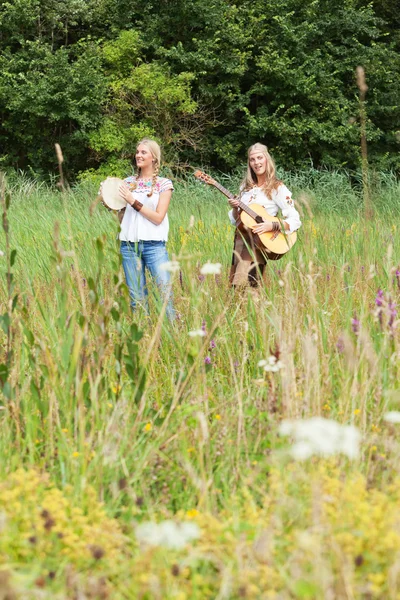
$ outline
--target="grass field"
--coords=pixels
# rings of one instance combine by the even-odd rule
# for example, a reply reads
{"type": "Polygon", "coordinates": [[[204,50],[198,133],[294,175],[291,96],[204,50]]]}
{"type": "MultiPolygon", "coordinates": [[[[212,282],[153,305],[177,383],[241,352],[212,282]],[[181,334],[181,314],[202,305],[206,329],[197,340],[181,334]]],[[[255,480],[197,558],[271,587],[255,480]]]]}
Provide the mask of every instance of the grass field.
{"type": "MultiPolygon", "coordinates": [[[[194,182],[177,182],[170,212],[169,256],[180,262],[180,271],[174,275],[174,299],[180,318],[172,325],[164,321],[154,298],[150,316],[131,315],[118,252],[116,217],[93,202],[98,183],[84,181],[65,195],[20,176],[7,178],[9,235],[1,234],[2,306],[0,481],[0,598],[191,600],[217,599],[400,599],[400,423],[400,340],[398,306],[400,298],[400,186],[392,176],[381,176],[374,181],[374,218],[365,221],[358,183],[339,173],[310,172],[284,176],[297,201],[304,222],[296,245],[283,260],[268,264],[266,286],[257,293],[234,293],[227,285],[233,239],[225,198],[194,182]],[[296,432],[283,436],[286,420],[303,420],[308,427],[299,443],[296,432]],[[305,420],[318,416],[340,423],[334,435],[305,420]],[[208,261],[222,264],[221,275],[202,276],[199,269],[208,261]]],[[[225,177],[224,185],[234,191],[238,182],[225,177]]]]}

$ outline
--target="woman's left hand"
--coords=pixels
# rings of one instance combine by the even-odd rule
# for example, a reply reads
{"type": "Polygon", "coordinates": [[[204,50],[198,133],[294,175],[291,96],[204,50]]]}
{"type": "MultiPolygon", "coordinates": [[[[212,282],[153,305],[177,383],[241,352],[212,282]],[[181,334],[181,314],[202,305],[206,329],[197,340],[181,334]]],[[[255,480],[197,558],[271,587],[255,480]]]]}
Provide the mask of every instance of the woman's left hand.
{"type": "Polygon", "coordinates": [[[126,183],[124,181],[119,187],[119,193],[122,198],[130,205],[134,202],[133,197],[126,183]]]}
{"type": "Polygon", "coordinates": [[[256,234],[260,234],[272,231],[272,222],[264,222],[254,226],[253,225],[252,232],[256,234]]]}

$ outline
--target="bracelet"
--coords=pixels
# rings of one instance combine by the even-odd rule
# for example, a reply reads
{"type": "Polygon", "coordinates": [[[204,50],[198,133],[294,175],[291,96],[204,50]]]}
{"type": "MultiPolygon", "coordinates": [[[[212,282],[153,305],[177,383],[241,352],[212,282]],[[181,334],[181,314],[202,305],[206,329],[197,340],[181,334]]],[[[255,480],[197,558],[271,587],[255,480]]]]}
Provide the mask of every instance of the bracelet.
{"type": "Polygon", "coordinates": [[[281,227],[280,228],[280,223],[278,221],[274,221],[272,224],[272,232],[276,232],[280,231],[281,227]]]}
{"type": "Polygon", "coordinates": [[[140,201],[136,200],[135,200],[133,204],[131,205],[133,209],[137,211],[138,212],[140,212],[143,206],[143,205],[140,201]]]}

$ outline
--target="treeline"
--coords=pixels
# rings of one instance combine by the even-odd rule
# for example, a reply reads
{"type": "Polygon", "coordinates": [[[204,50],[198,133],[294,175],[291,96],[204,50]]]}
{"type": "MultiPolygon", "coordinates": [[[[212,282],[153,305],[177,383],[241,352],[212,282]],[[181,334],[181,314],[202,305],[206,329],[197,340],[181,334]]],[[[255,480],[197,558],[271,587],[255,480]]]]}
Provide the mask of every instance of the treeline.
{"type": "Polygon", "coordinates": [[[359,99],[354,69],[359,65],[364,67],[369,88],[366,103],[369,159],[377,169],[399,170],[400,114],[400,0],[359,0],[239,0],[235,3],[225,0],[12,0],[0,4],[0,167],[12,167],[45,175],[55,169],[54,142],[61,143],[70,179],[87,170],[100,168],[110,174],[120,172],[132,157],[137,140],[144,135],[156,136],[165,147],[170,164],[178,165],[206,163],[227,171],[243,161],[247,145],[259,140],[267,144],[282,166],[292,168],[307,165],[357,169],[360,163],[359,99]]]}

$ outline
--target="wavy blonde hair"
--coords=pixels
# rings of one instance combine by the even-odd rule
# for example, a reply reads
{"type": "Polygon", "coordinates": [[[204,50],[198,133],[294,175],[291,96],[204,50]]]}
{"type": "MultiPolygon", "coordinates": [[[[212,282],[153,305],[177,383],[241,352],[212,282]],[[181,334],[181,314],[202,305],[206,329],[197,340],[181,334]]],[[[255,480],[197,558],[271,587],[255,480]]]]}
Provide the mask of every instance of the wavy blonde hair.
{"type": "MultiPolygon", "coordinates": [[[[151,188],[147,196],[151,197],[153,193],[153,188],[155,187],[161,163],[161,149],[159,145],[156,141],[149,138],[144,138],[137,143],[137,148],[141,145],[145,145],[148,149],[152,155],[154,164],[153,171],[152,183],[151,188]]],[[[140,167],[138,170],[137,176],[140,177],[140,167]]]]}
{"type": "Polygon", "coordinates": [[[266,180],[262,188],[263,191],[267,197],[270,197],[272,191],[277,189],[282,182],[276,177],[276,169],[274,161],[268,151],[267,147],[259,142],[249,147],[248,151],[247,170],[245,177],[242,182],[241,187],[242,191],[248,191],[258,185],[257,177],[250,165],[250,154],[254,152],[260,152],[267,158],[266,169],[266,180]]]}

